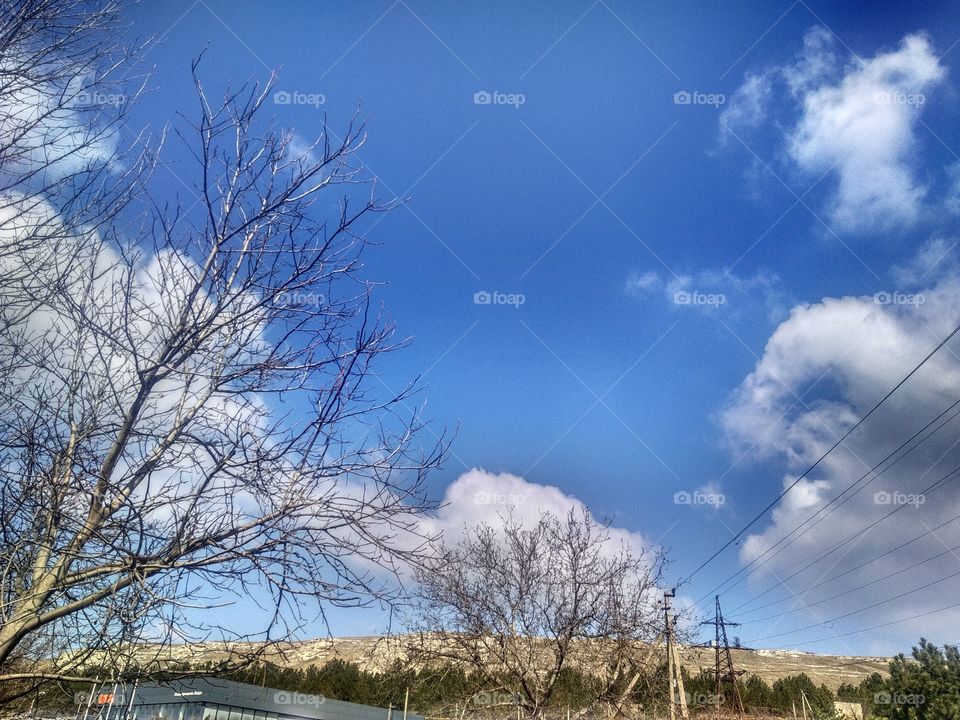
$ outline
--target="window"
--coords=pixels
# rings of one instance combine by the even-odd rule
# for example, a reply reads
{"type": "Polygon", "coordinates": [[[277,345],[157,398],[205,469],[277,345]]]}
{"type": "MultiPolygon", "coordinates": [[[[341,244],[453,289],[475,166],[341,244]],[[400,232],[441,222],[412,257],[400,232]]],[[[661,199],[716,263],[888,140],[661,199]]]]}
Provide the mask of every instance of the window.
{"type": "Polygon", "coordinates": [[[183,706],[182,720],[205,720],[206,717],[203,705],[192,703],[185,703],[183,706]]]}

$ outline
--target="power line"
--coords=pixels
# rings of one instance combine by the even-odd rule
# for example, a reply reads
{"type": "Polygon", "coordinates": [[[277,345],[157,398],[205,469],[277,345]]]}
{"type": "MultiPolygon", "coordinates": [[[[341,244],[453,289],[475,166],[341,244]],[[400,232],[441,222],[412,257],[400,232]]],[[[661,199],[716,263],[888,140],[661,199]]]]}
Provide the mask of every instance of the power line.
{"type": "MultiPolygon", "coordinates": [[[[789,649],[845,637],[891,626],[925,617],[956,608],[960,608],[960,601],[952,604],[928,611],[869,627],[843,633],[835,634],[831,637],[826,638],[822,638],[795,643],[789,649]]],[[[850,664],[862,664],[858,662],[850,664]]]]}
{"type": "MultiPolygon", "coordinates": [[[[812,560],[798,570],[777,582],[766,590],[736,608],[732,612],[736,611],[765,595],[805,571],[818,562],[827,557],[858,537],[864,534],[907,506],[908,505],[897,505],[889,512],[870,524],[849,536],[812,560]]],[[[960,471],[959,465],[923,490],[919,494],[924,495],[934,492],[947,484],[951,480],[955,479],[960,471]]]]}
{"type": "MultiPolygon", "coordinates": [[[[816,583],[806,588],[806,592],[833,582],[882,558],[886,557],[927,536],[960,519],[960,514],[891,549],[825,580],[816,583]]],[[[796,597],[797,593],[791,593],[790,597],[780,598],[745,611],[747,613],[753,613],[796,597]]]]}
{"type": "Polygon", "coordinates": [[[792,630],[761,637],[751,641],[751,644],[808,630],[833,623],[838,621],[878,607],[910,595],[955,577],[960,576],[960,569],[946,576],[881,601],[876,602],[857,610],[846,613],[830,619],[792,630]]]}
{"type": "Polygon", "coordinates": [[[952,410],[960,405],[960,398],[925,425],[906,441],[891,452],[859,478],[786,535],[745,566],[737,571],[696,602],[701,603],[706,597],[719,591],[721,595],[727,593],[731,588],[720,590],[742,573],[748,572],[739,582],[751,576],[778,554],[798,540],[869,485],[893,467],[960,414],[959,408],[947,420],[935,428],[892,462],[877,473],[880,467],[913,441],[922,433],[952,410]],[[815,523],[807,528],[785,546],[758,565],[753,571],[747,572],[753,566],[791,537],[802,528],[858,485],[872,474],[876,475],[846,498],[815,523]]]}
{"type": "MultiPolygon", "coordinates": [[[[862,535],[897,512],[903,509],[907,505],[899,505],[894,508],[883,516],[869,525],[852,534],[842,541],[818,556],[797,571],[772,586],[759,595],[734,609],[734,612],[780,586],[818,562],[858,537],[862,535]]],[[[812,589],[834,581],[869,564],[889,555],[927,536],[960,519],[960,515],[958,515],[918,535],[913,538],[862,563],[817,584],[807,589],[812,589]]],[[[957,474],[960,473],[960,466],[958,466],[941,477],[922,491],[922,494],[928,494],[942,488],[950,481],[956,478],[957,474]]],[[[781,598],[747,612],[753,612],[789,599],[791,598],[781,598]]],[[[877,604],[882,604],[897,599],[902,596],[897,596],[877,604]]],[[[922,562],[926,562],[949,552],[947,551],[922,562]]],[[[950,576],[931,583],[932,585],[954,576],[950,576]]],[[[856,612],[862,612],[876,606],[869,606],[856,612]]],[[[747,621],[750,624],[761,621],[759,620],[747,621]]],[[[819,623],[809,627],[816,627],[824,623],[819,623]]],[[[768,638],[761,638],[752,642],[757,642],[768,638]]],[[[913,568],[907,568],[894,574],[908,570],[913,568]]],[[[796,593],[791,593],[792,597],[796,597],[796,593]]],[[[917,589],[904,593],[909,594],[917,589]]],[[[824,622],[833,622],[833,620],[823,621],[824,622]]],[[[958,547],[951,550],[960,549],[960,545],[958,547]]],[[[820,604],[821,601],[813,604],[820,604]]],[[[801,630],[791,631],[798,632],[801,630]]],[[[874,583],[866,583],[869,585],[874,583]]],[[[841,595],[849,593],[841,593],[841,595]]]]}
{"type": "Polygon", "coordinates": [[[958,325],[908,373],[850,428],[817,460],[789,485],[772,501],[732,537],[685,578],[682,582],[688,582],[724,551],[734,543],[751,527],[768,512],[811,472],[834,450],[854,432],[870,417],[903,385],[945,345],[960,331],[960,325],[958,325]]]}
{"type": "MultiPolygon", "coordinates": [[[[744,621],[740,624],[753,624],[778,619],[786,615],[805,610],[824,603],[861,590],[873,585],[909,571],[943,556],[960,550],[960,545],[956,545],[921,561],[856,587],[810,603],[803,602],[803,606],[783,611],[774,615],[744,621]]],[[[791,598],[785,598],[776,602],[782,602],[791,598]]],[[[792,597],[797,598],[796,594],[792,597]]]]}
{"type": "MultiPolygon", "coordinates": [[[[896,505],[892,510],[875,521],[855,532],[820,555],[809,557],[802,561],[805,565],[787,577],[779,580],[761,593],[735,607],[734,612],[749,605],[794,577],[805,571],[831,554],[875,527],[906,507],[906,504],[896,505]]],[[[956,479],[954,475],[960,471],[959,465],[917,494],[926,495],[937,491],[950,481],[956,479]]]]}

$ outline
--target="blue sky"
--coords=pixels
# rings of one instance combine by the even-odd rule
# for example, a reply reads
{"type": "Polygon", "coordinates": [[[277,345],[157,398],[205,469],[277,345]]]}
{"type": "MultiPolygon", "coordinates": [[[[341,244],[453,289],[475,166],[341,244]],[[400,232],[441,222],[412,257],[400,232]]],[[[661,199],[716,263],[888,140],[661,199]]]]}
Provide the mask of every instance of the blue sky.
{"type": "MultiPolygon", "coordinates": [[[[153,129],[195,108],[189,61],[207,46],[200,73],[211,92],[280,70],[271,113],[304,138],[319,133],[325,113],[334,131],[359,107],[368,120],[369,141],[360,155],[385,196],[410,196],[410,203],[378,220],[369,235],[381,244],[366,256],[367,276],[385,283],[378,294],[412,346],[383,366],[382,383],[393,389],[422,374],[434,429],[460,427],[450,460],[430,481],[439,498],[471,468],[484,468],[491,488],[521,487],[533,506],[550,485],[623,529],[670,549],[672,580],[684,578],[781,490],[782,482],[834,434],[905,374],[955,321],[958,130],[956,65],[960,65],[960,7],[944,4],[778,2],[630,4],[608,0],[544,3],[339,2],[266,4],[200,1],[142,3],[130,13],[131,36],[160,35],[146,56],[154,74],[128,125],[153,129]],[[683,504],[676,493],[698,491],[723,503],[683,504]],[[521,303],[476,303],[481,292],[523,297],[521,303]],[[904,301],[875,303],[877,292],[900,293],[904,301]]],[[[743,627],[743,640],[771,648],[815,640],[801,649],[850,653],[900,651],[925,632],[939,641],[957,619],[948,612],[870,632],[840,635],[935,608],[958,589],[946,583],[923,601],[908,596],[877,610],[831,621],[895,590],[858,592],[793,614],[786,620],[743,627]],[[780,637],[763,638],[823,621],[820,626],[780,637]]],[[[731,548],[680,590],[695,601],[745,564],[781,528],[791,528],[856,471],[845,456],[758,523],[752,543],[731,548]]],[[[873,463],[936,410],[953,365],[917,378],[918,387],[850,452],[873,463]]],[[[779,575],[877,513],[876,503],[851,504],[771,565],[779,575]]],[[[859,546],[867,557],[929,521],[950,504],[932,501],[859,546]]],[[[158,182],[189,199],[177,173],[187,157],[171,143],[158,182]]],[[[777,580],[766,574],[723,595],[724,607],[736,608],[777,580]]],[[[334,634],[362,634],[373,627],[369,617],[337,613],[334,634]]],[[[944,574],[932,569],[902,582],[907,589],[944,574]]],[[[890,487],[912,489],[916,467],[890,487]]],[[[909,564],[932,552],[933,545],[897,560],[909,564]]],[[[855,584],[886,574],[874,567],[855,584]]],[[[852,552],[833,571],[857,564],[852,552]]]]}

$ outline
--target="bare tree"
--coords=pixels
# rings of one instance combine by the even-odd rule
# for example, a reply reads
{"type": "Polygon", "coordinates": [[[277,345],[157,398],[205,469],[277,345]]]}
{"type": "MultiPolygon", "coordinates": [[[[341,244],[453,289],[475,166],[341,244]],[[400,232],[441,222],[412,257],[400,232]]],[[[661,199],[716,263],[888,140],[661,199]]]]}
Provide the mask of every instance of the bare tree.
{"type": "Polygon", "coordinates": [[[608,528],[594,520],[588,512],[571,512],[562,518],[544,513],[533,526],[525,526],[513,516],[505,518],[502,531],[483,523],[468,530],[464,538],[454,546],[439,545],[435,559],[417,571],[420,597],[412,623],[420,630],[411,652],[424,662],[450,662],[473,670],[485,681],[488,690],[504,693],[495,697],[514,697],[528,717],[541,717],[551,701],[561,674],[570,667],[602,678],[590,702],[606,700],[619,705],[616,688],[624,683],[661,629],[656,590],[664,567],[663,553],[656,549],[633,550],[624,542],[615,542],[608,528]]]}
{"type": "MultiPolygon", "coordinates": [[[[424,475],[442,459],[447,442],[441,436],[420,448],[423,420],[410,401],[415,383],[386,394],[371,374],[377,357],[405,345],[371,300],[371,285],[360,278],[363,218],[393,206],[379,201],[356,156],[366,136],[356,117],[340,137],[324,126],[316,143],[306,143],[260,119],[272,86],[249,85],[214,102],[197,81],[198,118],[177,130],[191,152],[196,203],[164,203],[145,191],[142,174],[110,169],[111,151],[75,173],[91,181],[34,185],[54,164],[39,174],[17,142],[7,142],[2,170],[10,178],[0,219],[0,623],[0,682],[67,678],[91,663],[105,664],[118,676],[149,672],[176,642],[220,641],[231,660],[245,660],[272,642],[289,638],[330,604],[354,606],[396,597],[395,571],[419,560],[424,542],[418,520],[432,505],[423,492],[424,475]],[[222,621],[222,606],[243,602],[243,624],[222,621]],[[106,204],[113,209],[106,220],[84,221],[84,209],[106,204]]],[[[52,13],[52,0],[24,3],[52,13]]],[[[1,33],[12,33],[9,6],[1,33]]],[[[70,16],[50,16],[71,26],[70,16]]]]}
{"type": "MultiPolygon", "coordinates": [[[[109,235],[121,210],[141,191],[151,166],[143,144],[135,137],[121,149],[118,132],[141,90],[143,80],[137,81],[138,55],[144,44],[124,45],[120,4],[115,0],[0,0],[0,218],[3,227],[0,242],[0,267],[8,278],[17,272],[30,274],[30,267],[21,261],[29,252],[32,263],[41,262],[48,269],[69,267],[77,248],[76,235],[97,230],[109,235]],[[4,260],[19,253],[20,261],[4,260]]],[[[3,291],[4,312],[0,321],[8,324],[20,320],[36,308],[28,297],[3,291]]]]}

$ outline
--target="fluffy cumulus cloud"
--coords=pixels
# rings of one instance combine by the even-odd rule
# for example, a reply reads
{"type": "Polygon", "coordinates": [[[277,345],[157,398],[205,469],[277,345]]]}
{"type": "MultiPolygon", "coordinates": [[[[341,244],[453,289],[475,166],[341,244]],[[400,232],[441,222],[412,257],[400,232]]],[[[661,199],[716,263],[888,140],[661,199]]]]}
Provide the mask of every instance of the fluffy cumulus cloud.
{"type": "MultiPolygon", "coordinates": [[[[792,489],[775,508],[766,525],[745,539],[740,548],[740,562],[751,565],[749,583],[755,600],[737,613],[746,639],[773,646],[787,646],[930,613],[914,621],[891,624],[881,633],[849,638],[860,645],[865,637],[875,638],[872,651],[885,652],[906,648],[922,634],[947,635],[960,621],[960,608],[936,613],[960,592],[960,521],[960,477],[948,476],[960,463],[960,418],[952,404],[960,399],[960,340],[942,349],[818,467],[792,489]],[[917,432],[918,439],[871,472],[874,467],[917,432]],[[841,499],[825,510],[820,509],[838,495],[841,499]],[[949,479],[929,491],[924,491],[945,476],[949,479]],[[780,634],[806,627],[804,632],[780,634]]],[[[733,453],[765,461],[761,468],[780,467],[784,472],[778,480],[758,479],[755,491],[771,497],[790,485],[933,349],[960,321],[960,279],[946,274],[925,289],[834,299],[798,306],[772,335],[761,359],[735,392],[720,419],[733,453]]],[[[916,260],[921,265],[942,247],[924,247],[916,260]]]]}
{"type": "Polygon", "coordinates": [[[8,81],[3,89],[3,105],[0,109],[0,137],[4,137],[7,159],[18,173],[41,173],[47,183],[92,167],[104,166],[119,170],[117,133],[110,126],[109,118],[125,100],[123,96],[84,86],[89,78],[80,75],[67,79],[60,86],[50,82],[38,82],[22,77],[10,68],[17,68],[19,61],[9,58],[0,62],[0,74],[7,70],[8,81]]]}
{"type": "MultiPolygon", "coordinates": [[[[93,231],[80,235],[65,226],[53,205],[37,197],[12,194],[0,197],[0,274],[5,279],[0,314],[5,339],[18,338],[19,344],[8,343],[0,351],[0,366],[9,369],[0,390],[19,404],[12,410],[26,417],[34,413],[56,417],[58,409],[49,402],[51,397],[68,397],[78,404],[90,403],[89,418],[108,430],[118,424],[139,387],[144,358],[154,357],[172,331],[200,269],[189,257],[170,248],[130,260],[93,231]],[[104,337],[124,337],[130,344],[105,345],[104,337]]],[[[204,372],[214,372],[215,360],[197,352],[195,364],[167,374],[145,401],[137,424],[138,441],[130,441],[119,463],[118,487],[154,453],[161,428],[172,427],[185,408],[197,409],[191,441],[175,445],[169,462],[152,472],[150,482],[136,488],[135,495],[153,519],[169,519],[174,511],[184,511],[211,458],[187,449],[193,440],[228,427],[252,433],[264,431],[269,410],[259,396],[214,390],[204,372]]],[[[250,333],[242,339],[224,337],[219,346],[227,356],[232,347],[242,346],[240,360],[251,361],[266,349],[261,311],[251,309],[250,333]]],[[[208,496],[214,500],[208,516],[211,523],[220,522],[227,501],[241,506],[251,498],[233,482],[219,487],[215,481],[208,496]]],[[[198,313],[213,313],[213,300],[203,296],[194,303],[198,313]]],[[[237,308],[248,309],[253,301],[239,296],[237,308]]]]}
{"type": "MultiPolygon", "coordinates": [[[[509,473],[493,473],[477,467],[462,474],[446,489],[442,508],[432,517],[425,521],[425,529],[435,533],[442,532],[447,543],[454,543],[463,536],[467,528],[483,521],[495,528],[502,527],[504,518],[511,516],[526,525],[533,525],[545,512],[562,517],[572,510],[578,513],[590,512],[582,501],[554,486],[538,484],[509,473]]],[[[611,553],[616,551],[623,544],[637,554],[650,552],[654,545],[641,533],[618,527],[609,527],[611,553]]]]}
{"type": "MultiPolygon", "coordinates": [[[[439,509],[419,519],[417,533],[398,538],[400,543],[408,543],[411,548],[420,546],[424,535],[440,536],[446,544],[452,545],[464,538],[468,530],[483,522],[495,530],[502,529],[508,517],[526,526],[533,526],[545,512],[561,518],[571,511],[578,515],[584,512],[599,522],[605,520],[592,513],[583,501],[556,486],[537,483],[507,472],[493,472],[480,468],[473,468],[458,476],[445,490],[439,509]]],[[[619,554],[624,547],[635,555],[651,557],[661,548],[644,533],[609,524],[605,550],[611,556],[619,554]]],[[[392,614],[385,610],[379,613],[366,608],[361,611],[347,614],[347,621],[358,626],[367,634],[381,634],[393,619],[392,614]]],[[[685,615],[678,621],[694,627],[698,619],[692,597],[678,594],[674,606],[685,615]]],[[[364,569],[389,583],[393,580],[378,566],[366,562],[364,569]]],[[[410,568],[400,567],[401,575],[405,583],[413,582],[410,568]]],[[[654,593],[653,600],[659,600],[659,593],[654,593]]],[[[700,490],[717,490],[712,487],[700,490]]]]}
{"type": "Polygon", "coordinates": [[[818,27],[807,34],[801,54],[793,63],[748,75],[721,117],[721,140],[727,140],[767,124],[780,135],[783,153],[791,165],[811,179],[831,175],[834,185],[828,211],[830,223],[838,230],[856,232],[909,226],[920,218],[929,189],[920,179],[914,159],[917,144],[916,127],[931,92],[944,82],[946,71],[926,36],[908,34],[897,47],[869,58],[847,57],[826,30],[818,27]],[[770,117],[773,101],[791,108],[792,117],[784,119],[770,117]]]}

